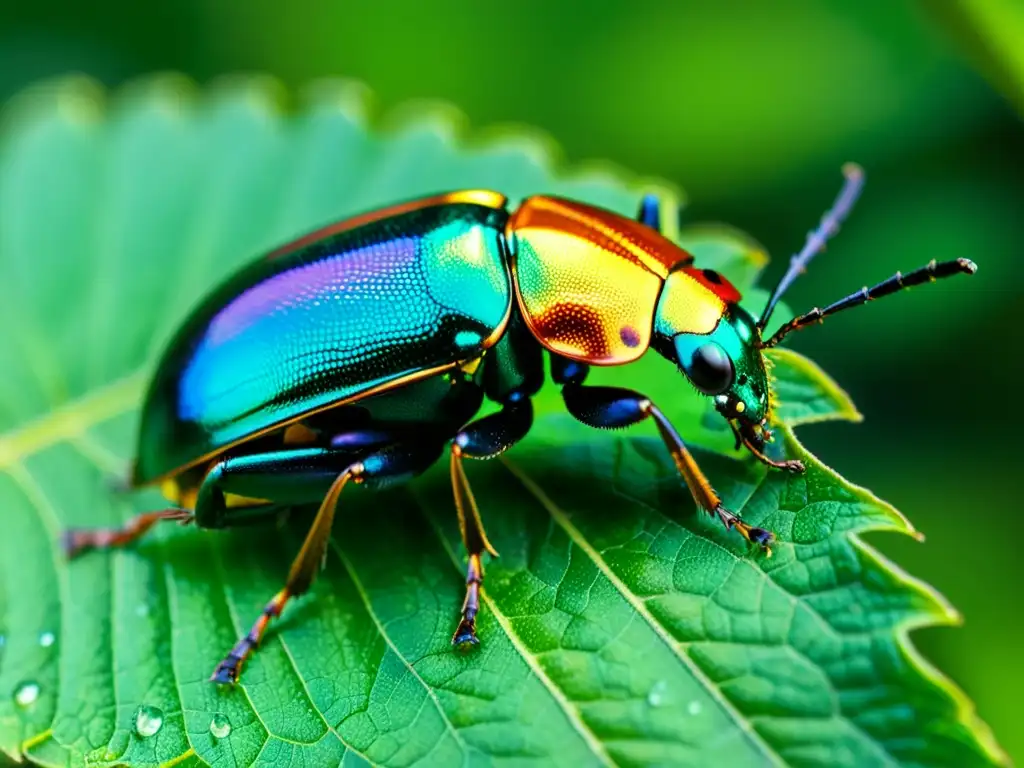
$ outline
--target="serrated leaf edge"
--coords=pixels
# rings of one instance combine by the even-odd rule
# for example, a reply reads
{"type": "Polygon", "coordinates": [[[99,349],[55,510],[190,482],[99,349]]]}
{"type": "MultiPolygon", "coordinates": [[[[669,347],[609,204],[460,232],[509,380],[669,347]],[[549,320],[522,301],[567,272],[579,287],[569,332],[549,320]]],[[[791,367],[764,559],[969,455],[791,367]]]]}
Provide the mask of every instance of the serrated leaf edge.
{"type": "Polygon", "coordinates": [[[772,348],[765,351],[766,366],[768,370],[773,411],[779,409],[783,401],[778,396],[774,385],[775,379],[771,372],[775,365],[781,363],[799,371],[820,384],[835,406],[832,413],[785,419],[785,424],[790,427],[841,420],[857,423],[863,421],[863,417],[850,396],[836,381],[811,359],[793,350],[786,348],[772,348]]]}
{"type": "Polygon", "coordinates": [[[910,637],[910,632],[919,628],[943,626],[959,626],[964,618],[938,590],[909,573],[865,540],[863,534],[881,531],[895,531],[923,542],[923,537],[902,513],[867,489],[849,481],[805,449],[788,426],[784,428],[786,441],[805,462],[826,474],[839,486],[845,488],[866,503],[885,511],[895,525],[867,524],[847,534],[848,538],[872,563],[893,576],[905,590],[925,598],[931,606],[931,610],[916,616],[912,615],[901,618],[895,629],[898,647],[906,653],[910,662],[927,681],[950,697],[956,706],[959,721],[974,735],[992,762],[1001,765],[1010,765],[1009,757],[999,745],[987,724],[978,717],[976,706],[961,688],[921,654],[910,637]]]}

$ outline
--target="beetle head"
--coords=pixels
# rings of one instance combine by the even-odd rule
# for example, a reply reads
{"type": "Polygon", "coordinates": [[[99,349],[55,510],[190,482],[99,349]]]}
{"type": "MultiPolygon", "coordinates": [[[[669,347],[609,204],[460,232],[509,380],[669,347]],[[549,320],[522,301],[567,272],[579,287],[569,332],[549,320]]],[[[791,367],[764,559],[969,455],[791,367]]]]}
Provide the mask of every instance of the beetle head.
{"type": "Polygon", "coordinates": [[[764,431],[763,427],[769,414],[769,398],[768,377],[762,352],[759,332],[754,318],[736,303],[727,305],[712,329],[704,334],[673,328],[667,312],[656,315],[655,334],[652,344],[663,356],[676,363],[687,378],[698,391],[713,398],[717,410],[727,419],[737,422],[742,433],[759,440],[764,431]]]}

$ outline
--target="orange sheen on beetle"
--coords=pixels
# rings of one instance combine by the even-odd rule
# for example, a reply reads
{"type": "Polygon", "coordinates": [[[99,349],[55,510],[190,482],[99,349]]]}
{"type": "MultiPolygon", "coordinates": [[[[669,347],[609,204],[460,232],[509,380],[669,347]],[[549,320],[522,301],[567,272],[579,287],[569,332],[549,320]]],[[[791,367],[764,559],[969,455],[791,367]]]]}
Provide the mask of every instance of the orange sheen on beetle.
{"type": "Polygon", "coordinates": [[[572,201],[543,196],[528,198],[511,217],[505,230],[515,249],[513,264],[519,306],[529,327],[541,344],[560,355],[596,365],[618,365],[638,359],[649,347],[653,325],[653,311],[669,271],[692,262],[692,255],[651,229],[623,216],[572,201]]]}
{"type": "Polygon", "coordinates": [[[699,334],[707,334],[713,331],[723,316],[726,305],[706,284],[690,274],[691,270],[685,269],[670,274],[665,282],[666,289],[659,304],[657,316],[659,323],[664,324],[664,328],[658,328],[667,335],[671,335],[682,330],[688,333],[699,334]]]}

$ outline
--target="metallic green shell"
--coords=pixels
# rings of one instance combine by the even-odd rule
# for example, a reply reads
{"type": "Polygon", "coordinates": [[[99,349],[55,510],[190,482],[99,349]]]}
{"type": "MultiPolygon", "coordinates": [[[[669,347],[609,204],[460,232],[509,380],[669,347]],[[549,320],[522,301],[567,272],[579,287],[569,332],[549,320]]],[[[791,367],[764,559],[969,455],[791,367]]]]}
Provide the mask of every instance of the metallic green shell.
{"type": "Polygon", "coordinates": [[[308,414],[333,407],[479,356],[499,339],[509,318],[512,292],[502,233],[508,216],[503,209],[478,203],[443,202],[401,212],[338,233],[305,239],[247,267],[212,294],[191,316],[172,342],[160,362],[143,408],[134,482],[140,485],[164,477],[308,414]]]}

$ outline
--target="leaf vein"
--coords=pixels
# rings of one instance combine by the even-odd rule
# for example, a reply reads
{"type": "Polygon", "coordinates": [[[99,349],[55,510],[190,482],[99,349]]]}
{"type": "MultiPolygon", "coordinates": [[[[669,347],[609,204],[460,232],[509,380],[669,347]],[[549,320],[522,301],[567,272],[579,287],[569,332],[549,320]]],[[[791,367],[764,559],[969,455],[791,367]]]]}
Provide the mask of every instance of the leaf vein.
{"type": "MultiPolygon", "coordinates": [[[[546,688],[553,699],[566,716],[569,723],[580,736],[589,749],[602,764],[609,766],[616,765],[598,737],[585,723],[580,712],[565,694],[545,672],[539,662],[538,656],[530,651],[514,631],[508,618],[503,614],[484,588],[480,589],[480,598],[505,633],[511,644],[539,681],[546,688]]],[[[443,533],[426,509],[419,496],[413,493],[414,499],[440,540],[443,547],[452,561],[455,568],[461,572],[459,558],[449,545],[443,533]]]]}
{"type": "Polygon", "coordinates": [[[389,648],[422,686],[428,695],[424,698],[431,700],[445,725],[446,729],[459,745],[465,761],[470,748],[460,733],[456,729],[445,711],[432,687],[427,684],[413,665],[399,650],[378,617],[373,609],[368,595],[351,562],[340,546],[332,538],[329,543],[341,561],[364,605],[366,611],[382,638],[389,648]]]}
{"type": "MultiPolygon", "coordinates": [[[[235,633],[240,637],[244,631],[235,602],[230,590],[219,548],[211,543],[212,559],[218,579],[221,584],[221,593],[235,633]]],[[[265,721],[252,700],[246,687],[241,686],[257,718],[266,730],[269,738],[275,739],[301,747],[311,747],[320,742],[323,737],[310,742],[300,742],[283,737],[275,733],[265,721]]],[[[328,733],[333,734],[345,746],[344,742],[330,727],[319,711],[310,699],[309,703],[311,708],[318,713],[328,733]]],[[[297,670],[293,668],[293,672],[298,676],[297,670]]],[[[276,635],[280,640],[280,632],[276,635]]]]}
{"type": "MultiPolygon", "coordinates": [[[[19,462],[4,469],[20,489],[29,503],[36,511],[38,517],[51,534],[51,539],[55,539],[60,526],[59,520],[42,489],[29,470],[23,463],[19,462]]],[[[62,605],[66,604],[68,587],[67,579],[60,576],[61,570],[57,552],[51,547],[54,568],[59,586],[62,605]]],[[[25,740],[25,744],[36,745],[52,737],[57,715],[57,704],[55,704],[49,728],[32,738],[25,740]]],[[[61,641],[66,640],[63,636],[64,621],[63,610],[57,613],[61,626],[56,629],[61,635],[61,641]]],[[[60,690],[61,666],[58,662],[55,669],[56,690],[60,690]]],[[[29,747],[23,746],[21,751],[26,752],[29,747]]]]}
{"type": "Polygon", "coordinates": [[[24,423],[0,436],[0,469],[8,468],[16,464],[26,457],[80,434],[92,426],[131,410],[145,388],[144,371],[141,369],[108,385],[91,390],[88,394],[65,403],[42,416],[24,423]]]}
{"type": "Polygon", "coordinates": [[[684,648],[658,621],[643,602],[636,597],[583,535],[571,522],[565,512],[561,509],[516,465],[502,457],[501,463],[538,501],[570,538],[590,559],[621,595],[647,623],[669,649],[691,672],[696,680],[702,683],[711,696],[717,700],[723,711],[729,715],[746,735],[751,744],[767,758],[776,764],[783,765],[784,761],[739,712],[735,707],[686,653],[684,648]]]}

